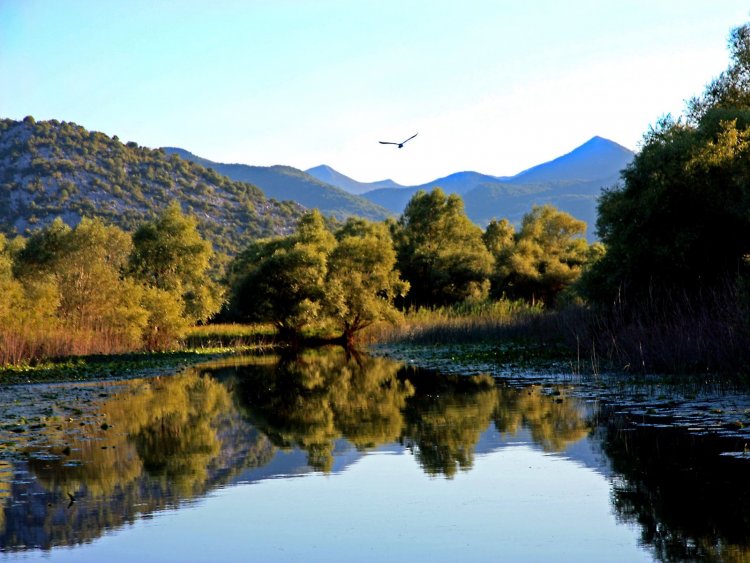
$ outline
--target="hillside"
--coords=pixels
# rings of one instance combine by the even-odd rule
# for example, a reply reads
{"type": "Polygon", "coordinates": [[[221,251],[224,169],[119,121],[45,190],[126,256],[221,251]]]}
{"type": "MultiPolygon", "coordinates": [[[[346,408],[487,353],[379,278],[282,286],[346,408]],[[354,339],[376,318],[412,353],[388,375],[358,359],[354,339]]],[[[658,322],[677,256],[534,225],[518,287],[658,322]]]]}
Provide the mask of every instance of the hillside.
{"type": "Polygon", "coordinates": [[[122,144],[118,138],[87,130],[79,125],[54,120],[37,122],[28,117],[22,121],[0,119],[0,232],[12,236],[49,223],[58,216],[73,226],[84,216],[98,217],[128,230],[157,213],[175,199],[180,201],[184,210],[197,216],[200,231],[219,250],[232,253],[247,239],[289,232],[304,209],[292,202],[278,202],[268,198],[256,187],[247,183],[232,181],[207,168],[161,151],[139,146],[135,143],[122,144]]]}
{"type": "Polygon", "coordinates": [[[352,194],[342,189],[323,182],[304,172],[292,167],[279,165],[268,167],[234,164],[217,163],[197,156],[183,149],[166,146],[163,150],[169,154],[176,154],[183,158],[200,164],[236,181],[248,182],[260,188],[266,196],[281,200],[292,200],[308,208],[318,208],[322,213],[341,219],[351,216],[357,216],[373,220],[381,220],[391,215],[389,211],[370,201],[352,194]]]}
{"type": "Polygon", "coordinates": [[[360,195],[373,190],[383,188],[400,188],[404,187],[389,179],[368,183],[357,181],[341,173],[326,165],[321,165],[309,169],[304,172],[323,182],[342,189],[354,195],[360,195]]]}

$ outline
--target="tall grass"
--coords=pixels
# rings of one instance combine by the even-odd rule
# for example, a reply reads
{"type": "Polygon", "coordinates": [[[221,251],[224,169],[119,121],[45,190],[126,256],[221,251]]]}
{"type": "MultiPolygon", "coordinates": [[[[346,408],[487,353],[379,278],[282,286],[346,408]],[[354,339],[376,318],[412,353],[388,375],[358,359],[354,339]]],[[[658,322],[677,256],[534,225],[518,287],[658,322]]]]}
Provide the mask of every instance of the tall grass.
{"type": "Polygon", "coordinates": [[[406,314],[404,323],[395,327],[383,326],[373,327],[366,335],[368,343],[405,342],[424,345],[519,340],[564,346],[575,363],[577,372],[597,372],[604,369],[626,372],[683,374],[694,373],[714,373],[736,376],[750,376],[750,300],[740,285],[728,283],[696,295],[677,292],[663,293],[659,299],[653,298],[635,305],[619,303],[608,310],[598,310],[580,305],[549,311],[517,301],[504,301],[438,309],[421,309],[406,314]]]}
{"type": "Polygon", "coordinates": [[[188,331],[184,339],[184,346],[188,348],[210,348],[225,347],[236,348],[250,346],[265,346],[273,344],[276,340],[277,330],[272,324],[238,324],[226,323],[224,324],[210,324],[192,327],[188,331]]]}
{"type": "Polygon", "coordinates": [[[746,293],[737,283],[726,283],[699,293],[665,292],[636,304],[618,303],[608,312],[588,315],[585,325],[577,327],[577,332],[586,349],[596,347],[601,355],[613,366],[623,369],[643,372],[680,373],[720,373],[730,375],[746,375],[750,373],[750,308],[746,293]]]}
{"type": "MultiPolygon", "coordinates": [[[[36,326],[6,328],[0,326],[0,366],[23,365],[33,365],[54,359],[75,356],[107,355],[145,351],[142,343],[135,343],[125,335],[115,331],[78,329],[74,330],[57,326],[44,327],[36,326]]],[[[191,327],[181,342],[181,348],[193,349],[259,347],[271,344],[274,340],[275,330],[271,325],[249,325],[224,324],[191,327]]]]}
{"type": "Polygon", "coordinates": [[[397,325],[378,324],[368,328],[362,336],[362,342],[369,343],[407,341],[413,343],[435,344],[457,342],[471,342],[481,340],[495,340],[508,330],[516,330],[533,325],[535,320],[541,318],[544,312],[541,304],[532,305],[521,301],[501,300],[463,303],[451,307],[429,308],[421,308],[407,311],[402,322],[397,325]]]}
{"type": "Polygon", "coordinates": [[[102,354],[117,354],[132,351],[132,342],[115,332],[86,330],[72,330],[55,327],[56,328],[25,330],[0,329],[0,366],[7,365],[32,364],[60,357],[102,354]]]}

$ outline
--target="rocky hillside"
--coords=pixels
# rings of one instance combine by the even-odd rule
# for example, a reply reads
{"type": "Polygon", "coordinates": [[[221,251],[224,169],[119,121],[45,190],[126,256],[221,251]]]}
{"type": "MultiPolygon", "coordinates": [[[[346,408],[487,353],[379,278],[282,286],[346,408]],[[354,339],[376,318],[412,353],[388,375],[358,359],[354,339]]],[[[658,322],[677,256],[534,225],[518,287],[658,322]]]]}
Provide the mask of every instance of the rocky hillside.
{"type": "Polygon", "coordinates": [[[36,122],[30,116],[21,121],[0,118],[0,232],[12,236],[49,223],[57,216],[73,226],[84,216],[101,218],[128,230],[157,213],[174,200],[180,201],[184,210],[197,216],[201,233],[213,243],[217,250],[233,254],[245,240],[289,232],[305,208],[293,202],[280,202],[267,198],[261,190],[249,183],[230,180],[215,171],[163,151],[139,146],[132,142],[125,144],[102,133],[89,131],[73,123],[54,120],[36,122]]]}

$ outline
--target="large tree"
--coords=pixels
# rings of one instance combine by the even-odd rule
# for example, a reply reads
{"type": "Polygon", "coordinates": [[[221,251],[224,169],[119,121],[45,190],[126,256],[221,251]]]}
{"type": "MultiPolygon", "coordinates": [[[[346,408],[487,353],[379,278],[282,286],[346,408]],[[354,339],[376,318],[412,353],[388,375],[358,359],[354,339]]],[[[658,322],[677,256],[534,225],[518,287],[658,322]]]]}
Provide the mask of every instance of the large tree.
{"type": "Polygon", "coordinates": [[[305,327],[321,318],[325,300],[325,280],[328,270],[328,255],[335,246],[335,238],[326,227],[322,216],[316,209],[300,218],[296,233],[288,237],[262,240],[253,243],[239,255],[232,267],[230,278],[233,288],[233,308],[248,320],[274,323],[284,337],[296,338],[305,327]]]}
{"type": "Polygon", "coordinates": [[[141,225],[133,235],[133,250],[130,260],[130,271],[135,277],[151,287],[175,294],[183,303],[183,315],[192,322],[205,321],[218,311],[221,305],[222,295],[219,287],[209,276],[213,250],[210,243],[204,240],[197,231],[197,222],[194,217],[183,214],[178,202],[173,202],[155,219],[141,225]]]}
{"type": "Polygon", "coordinates": [[[408,290],[408,283],[401,280],[395,267],[396,255],[388,228],[384,223],[373,223],[359,219],[350,219],[336,234],[337,244],[329,257],[326,298],[330,313],[340,326],[347,342],[351,342],[357,332],[378,321],[396,321],[400,315],[393,305],[395,297],[404,297],[408,290]]]}
{"type": "Polygon", "coordinates": [[[420,306],[432,306],[449,305],[472,298],[485,298],[489,290],[489,277],[492,271],[493,259],[483,242],[481,229],[470,221],[466,215],[461,197],[454,194],[447,196],[441,189],[437,188],[431,192],[419,191],[413,196],[393,230],[397,253],[397,266],[403,277],[411,286],[406,304],[420,306]]]}
{"type": "Polygon", "coordinates": [[[316,323],[333,320],[347,342],[351,342],[358,331],[379,320],[396,320],[398,313],[393,306],[395,296],[404,294],[408,287],[394,270],[395,254],[387,226],[352,218],[334,235],[328,230],[320,213],[314,210],[302,217],[295,233],[287,237],[256,241],[236,258],[230,270],[230,283],[233,289],[232,304],[235,311],[248,320],[274,323],[284,338],[297,339],[305,328],[316,323]]]}
{"type": "Polygon", "coordinates": [[[549,204],[535,207],[523,217],[519,232],[515,234],[509,222],[492,222],[484,233],[484,241],[492,251],[496,260],[492,292],[497,297],[504,295],[515,298],[522,298],[533,302],[538,301],[553,306],[559,293],[578,279],[589,258],[589,246],[584,238],[586,224],[549,204]]]}
{"type": "Polygon", "coordinates": [[[682,293],[693,294],[746,273],[750,251],[750,78],[750,25],[745,25],[731,32],[732,65],[718,79],[708,85],[703,96],[691,101],[687,121],[664,118],[645,137],[642,149],[624,172],[622,185],[604,192],[599,204],[598,232],[607,249],[607,255],[595,265],[585,281],[589,295],[598,301],[610,301],[617,296],[624,296],[633,303],[659,295],[665,296],[678,290],[682,293]]]}

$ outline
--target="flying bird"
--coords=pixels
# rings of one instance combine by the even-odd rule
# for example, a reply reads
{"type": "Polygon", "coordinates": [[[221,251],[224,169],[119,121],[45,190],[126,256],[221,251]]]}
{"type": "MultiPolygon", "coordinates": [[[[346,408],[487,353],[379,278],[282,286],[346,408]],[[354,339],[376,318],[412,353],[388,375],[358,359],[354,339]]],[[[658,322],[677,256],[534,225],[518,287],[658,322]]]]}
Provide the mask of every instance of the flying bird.
{"type": "Polygon", "coordinates": [[[389,144],[396,145],[399,149],[403,147],[406,142],[412,139],[417,136],[418,133],[415,133],[415,134],[404,141],[399,143],[400,142],[391,142],[379,141],[380,144],[389,144]]]}

